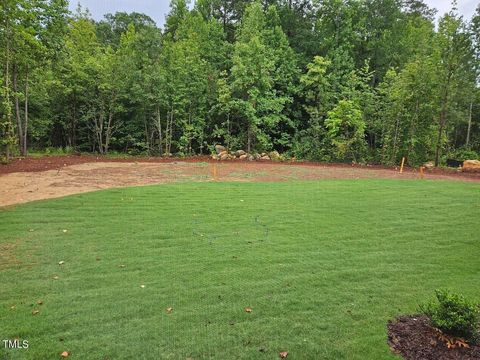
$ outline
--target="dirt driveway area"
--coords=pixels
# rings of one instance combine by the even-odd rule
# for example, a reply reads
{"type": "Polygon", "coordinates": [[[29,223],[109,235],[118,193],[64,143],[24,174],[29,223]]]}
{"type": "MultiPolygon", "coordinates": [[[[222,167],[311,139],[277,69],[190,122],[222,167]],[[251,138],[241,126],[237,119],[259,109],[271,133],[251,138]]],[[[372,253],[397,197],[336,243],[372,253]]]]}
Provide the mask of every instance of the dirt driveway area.
{"type": "MultiPolygon", "coordinates": [[[[52,198],[110,188],[175,182],[196,181],[275,181],[337,179],[375,179],[382,178],[405,179],[416,179],[420,176],[416,169],[408,169],[401,175],[397,169],[371,166],[353,166],[338,164],[302,163],[248,162],[233,161],[225,162],[210,161],[207,157],[181,160],[151,158],[139,159],[104,159],[92,156],[63,156],[61,157],[48,157],[17,160],[8,165],[0,165],[0,206],[6,206],[38,200],[52,198]]],[[[452,171],[438,170],[424,174],[426,179],[437,179],[463,181],[480,181],[480,174],[465,174],[452,171]]]]}

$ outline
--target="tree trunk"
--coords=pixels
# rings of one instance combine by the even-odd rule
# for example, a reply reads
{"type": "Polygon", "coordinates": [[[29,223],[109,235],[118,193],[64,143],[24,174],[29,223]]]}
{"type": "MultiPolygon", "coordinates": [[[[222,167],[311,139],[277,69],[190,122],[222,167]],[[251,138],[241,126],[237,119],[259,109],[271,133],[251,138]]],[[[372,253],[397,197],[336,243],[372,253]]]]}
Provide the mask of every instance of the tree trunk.
{"type": "Polygon", "coordinates": [[[394,140],[392,154],[391,161],[394,162],[395,162],[396,158],[397,146],[398,137],[398,133],[400,122],[400,117],[398,113],[397,112],[396,119],[395,127],[394,140]]]}
{"type": "Polygon", "coordinates": [[[166,122],[165,133],[165,149],[164,154],[165,156],[168,154],[168,150],[169,132],[169,127],[170,117],[171,115],[169,111],[167,110],[166,122]]]}
{"type": "Polygon", "coordinates": [[[20,109],[18,93],[18,85],[17,81],[18,81],[17,65],[15,63],[13,66],[13,87],[14,93],[15,109],[15,113],[17,124],[17,130],[19,146],[22,147],[23,141],[23,128],[20,113],[20,109]]]}
{"type": "Polygon", "coordinates": [[[9,162],[11,154],[11,148],[13,137],[13,133],[12,112],[10,100],[10,45],[11,37],[10,26],[9,6],[5,2],[5,36],[6,40],[5,57],[5,87],[3,97],[4,95],[5,115],[5,122],[2,121],[2,125],[4,126],[5,146],[5,158],[6,162],[9,162]]]}
{"type": "Polygon", "coordinates": [[[439,123],[439,127],[436,147],[435,154],[435,166],[437,167],[439,165],[441,146],[442,148],[442,137],[445,126],[449,100],[449,89],[451,78],[453,74],[450,72],[447,77],[447,81],[445,86],[444,95],[442,101],[442,107],[440,115],[439,123]]]}
{"type": "Polygon", "coordinates": [[[72,103],[73,107],[73,111],[72,118],[70,126],[70,134],[69,138],[70,146],[76,149],[76,132],[77,112],[77,99],[75,91],[73,94],[73,99],[72,103]]]}
{"type": "Polygon", "coordinates": [[[163,155],[162,142],[162,129],[161,122],[160,109],[159,105],[157,105],[156,110],[156,126],[157,128],[159,145],[160,155],[161,156],[163,155]]]}
{"type": "Polygon", "coordinates": [[[172,139],[173,137],[173,124],[174,114],[173,112],[174,110],[172,105],[169,116],[167,118],[166,140],[166,145],[165,147],[167,156],[170,156],[172,139]]]}
{"type": "Polygon", "coordinates": [[[414,115],[410,123],[409,136],[409,144],[406,156],[407,162],[407,164],[411,153],[413,149],[413,139],[415,131],[415,124],[418,119],[419,103],[418,99],[417,98],[414,115]]]}
{"type": "Polygon", "coordinates": [[[187,155],[191,155],[192,151],[192,143],[191,130],[190,132],[192,121],[192,107],[190,103],[189,115],[188,120],[188,127],[189,125],[188,133],[187,155]]]}
{"type": "Polygon", "coordinates": [[[145,109],[143,109],[144,124],[145,136],[146,145],[148,150],[149,155],[151,155],[151,135],[149,131],[148,126],[147,118],[145,114],[145,109]]]}
{"type": "Polygon", "coordinates": [[[470,103],[469,118],[467,130],[466,143],[467,148],[469,145],[470,139],[471,127],[472,121],[473,103],[473,99],[470,103]]]}
{"type": "Polygon", "coordinates": [[[227,130],[228,134],[227,143],[227,149],[230,149],[231,136],[230,119],[230,113],[228,110],[227,117],[227,130]]]}
{"type": "Polygon", "coordinates": [[[26,69],[25,88],[25,95],[24,116],[24,125],[23,129],[24,131],[23,135],[22,152],[22,156],[27,156],[27,142],[28,122],[28,98],[29,92],[28,94],[29,89],[28,80],[29,78],[28,73],[29,75],[28,65],[26,69]]]}
{"type": "Polygon", "coordinates": [[[247,153],[250,154],[251,152],[251,140],[252,134],[251,125],[249,122],[247,132],[247,153]]]}
{"type": "Polygon", "coordinates": [[[173,137],[173,128],[174,114],[173,109],[172,109],[170,125],[169,136],[169,147],[168,154],[170,157],[171,153],[171,149],[173,137]]]}
{"type": "Polygon", "coordinates": [[[109,145],[111,138],[113,130],[112,128],[113,120],[113,112],[114,111],[110,110],[108,116],[108,120],[106,132],[105,137],[104,154],[107,154],[109,149],[109,145]]]}
{"type": "Polygon", "coordinates": [[[437,139],[437,143],[435,153],[435,166],[437,167],[439,164],[440,154],[440,150],[442,143],[442,138],[443,132],[445,125],[445,120],[444,115],[442,110],[442,114],[440,116],[440,121],[437,139]]]}

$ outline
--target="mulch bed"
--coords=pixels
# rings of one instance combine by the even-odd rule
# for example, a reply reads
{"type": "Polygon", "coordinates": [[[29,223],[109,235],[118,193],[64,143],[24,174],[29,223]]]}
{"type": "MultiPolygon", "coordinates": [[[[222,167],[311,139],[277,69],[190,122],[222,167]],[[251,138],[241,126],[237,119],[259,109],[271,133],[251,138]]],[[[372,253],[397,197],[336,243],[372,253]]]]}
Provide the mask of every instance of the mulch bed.
{"type": "Polygon", "coordinates": [[[419,315],[420,316],[402,316],[388,323],[388,343],[393,352],[400,355],[407,360],[476,360],[480,359],[480,345],[470,345],[470,348],[457,347],[449,349],[445,343],[438,338],[434,329],[429,325],[429,321],[427,317],[419,315]]]}

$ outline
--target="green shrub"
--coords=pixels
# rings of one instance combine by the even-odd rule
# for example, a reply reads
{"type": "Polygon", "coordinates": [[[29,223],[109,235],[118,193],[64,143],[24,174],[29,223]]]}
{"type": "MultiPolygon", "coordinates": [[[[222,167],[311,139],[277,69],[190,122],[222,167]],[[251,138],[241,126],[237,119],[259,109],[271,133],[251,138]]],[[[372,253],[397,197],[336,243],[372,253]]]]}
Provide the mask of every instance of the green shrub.
{"type": "Polygon", "coordinates": [[[450,152],[448,155],[448,158],[451,158],[463,161],[466,160],[475,160],[480,159],[480,154],[470,149],[462,147],[450,152]]]}
{"type": "Polygon", "coordinates": [[[435,290],[437,301],[432,301],[420,307],[421,311],[430,318],[431,324],[445,333],[457,337],[461,337],[471,342],[478,340],[479,322],[479,305],[466,299],[461,295],[451,293],[446,290],[435,290]]]}

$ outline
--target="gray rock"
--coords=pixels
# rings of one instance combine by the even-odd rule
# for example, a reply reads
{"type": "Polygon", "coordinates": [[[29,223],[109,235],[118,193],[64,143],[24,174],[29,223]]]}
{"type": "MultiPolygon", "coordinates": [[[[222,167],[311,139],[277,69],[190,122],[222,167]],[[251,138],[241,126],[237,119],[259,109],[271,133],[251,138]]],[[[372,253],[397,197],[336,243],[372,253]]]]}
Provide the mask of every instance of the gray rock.
{"type": "Polygon", "coordinates": [[[428,169],[433,169],[435,166],[433,161],[431,161],[424,163],[424,165],[423,166],[428,169]]]}
{"type": "Polygon", "coordinates": [[[216,146],[215,144],[215,149],[218,155],[223,152],[227,150],[226,149],[224,146],[217,144],[216,146]]]}

